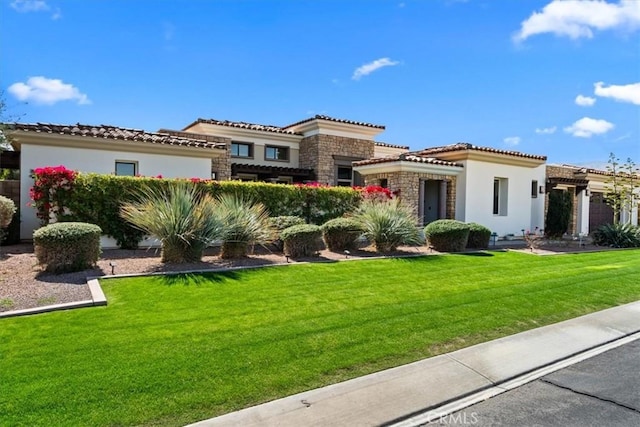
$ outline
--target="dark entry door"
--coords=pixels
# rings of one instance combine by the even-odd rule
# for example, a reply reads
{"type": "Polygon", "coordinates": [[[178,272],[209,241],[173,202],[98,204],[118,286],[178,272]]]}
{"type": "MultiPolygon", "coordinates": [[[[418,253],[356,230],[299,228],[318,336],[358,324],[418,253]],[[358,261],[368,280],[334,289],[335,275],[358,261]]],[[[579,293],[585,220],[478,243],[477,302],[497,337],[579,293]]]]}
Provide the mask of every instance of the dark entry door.
{"type": "Polygon", "coordinates": [[[614,217],[614,210],[607,204],[603,193],[594,193],[591,194],[589,208],[589,232],[593,232],[602,225],[613,223],[614,217]]]}
{"type": "Polygon", "coordinates": [[[440,181],[436,180],[426,180],[424,183],[424,211],[423,222],[425,225],[440,218],[440,187],[441,189],[440,181]]]}

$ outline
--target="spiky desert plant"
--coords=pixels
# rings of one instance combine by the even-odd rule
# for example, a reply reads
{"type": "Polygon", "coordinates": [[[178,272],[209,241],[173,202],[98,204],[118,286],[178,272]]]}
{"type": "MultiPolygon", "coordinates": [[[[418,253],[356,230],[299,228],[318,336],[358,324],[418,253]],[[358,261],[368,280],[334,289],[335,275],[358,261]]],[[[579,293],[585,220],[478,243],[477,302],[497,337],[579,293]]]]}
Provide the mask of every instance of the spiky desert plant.
{"type": "Polygon", "coordinates": [[[249,199],[230,193],[219,196],[216,208],[216,214],[223,224],[221,257],[225,259],[245,257],[248,251],[248,247],[257,244],[264,244],[271,240],[273,231],[268,212],[262,203],[256,203],[249,199]]]}
{"type": "Polygon", "coordinates": [[[376,251],[384,253],[394,251],[399,245],[417,245],[423,243],[416,225],[418,221],[409,208],[401,204],[399,198],[386,201],[364,201],[356,212],[353,218],[360,226],[364,231],[364,235],[369,241],[374,243],[376,251]]]}
{"type": "Polygon", "coordinates": [[[223,225],[216,213],[217,201],[211,196],[199,190],[188,182],[175,182],[170,184],[164,189],[145,187],[139,190],[135,195],[136,202],[122,204],[120,213],[123,218],[141,230],[158,238],[162,245],[162,262],[176,263],[195,262],[201,260],[203,251],[210,242],[221,238],[223,234],[223,225]]]}

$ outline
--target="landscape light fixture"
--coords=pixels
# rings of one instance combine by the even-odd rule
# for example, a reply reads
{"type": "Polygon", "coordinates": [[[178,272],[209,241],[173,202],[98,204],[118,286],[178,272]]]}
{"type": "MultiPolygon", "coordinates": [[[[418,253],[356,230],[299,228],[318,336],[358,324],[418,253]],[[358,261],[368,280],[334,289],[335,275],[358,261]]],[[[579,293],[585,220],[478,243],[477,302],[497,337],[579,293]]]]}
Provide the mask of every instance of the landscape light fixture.
{"type": "Polygon", "coordinates": [[[111,267],[111,274],[114,275],[115,273],[115,268],[117,265],[117,263],[113,262],[109,262],[109,266],[111,267]]]}

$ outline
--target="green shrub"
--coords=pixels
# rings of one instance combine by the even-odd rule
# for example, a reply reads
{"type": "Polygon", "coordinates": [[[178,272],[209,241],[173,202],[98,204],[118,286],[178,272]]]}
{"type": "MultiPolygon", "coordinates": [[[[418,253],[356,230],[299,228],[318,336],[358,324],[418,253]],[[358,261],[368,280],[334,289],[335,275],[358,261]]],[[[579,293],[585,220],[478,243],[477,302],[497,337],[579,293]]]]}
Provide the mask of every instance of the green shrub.
{"type": "Polygon", "coordinates": [[[284,255],[294,258],[314,255],[321,247],[321,240],[322,230],[320,226],[309,224],[304,224],[300,225],[295,225],[282,231],[281,236],[284,243],[284,255]]]}
{"type": "Polygon", "coordinates": [[[145,233],[153,235],[161,241],[162,248],[161,261],[175,263],[196,262],[201,260],[204,248],[213,241],[222,238],[224,230],[223,223],[219,217],[216,207],[217,201],[194,186],[187,183],[173,181],[166,189],[149,187],[139,190],[137,202],[125,203],[121,209],[121,214],[124,219],[145,233]]]}
{"type": "Polygon", "coordinates": [[[572,211],[572,196],[568,191],[560,190],[553,190],[548,193],[548,207],[546,215],[545,231],[546,237],[557,238],[561,238],[568,230],[571,219],[572,211]]]}
{"type": "Polygon", "coordinates": [[[599,246],[603,246],[619,248],[625,248],[640,247],[640,228],[627,224],[619,224],[606,224],[599,227],[593,234],[593,243],[599,246]]]}
{"type": "Polygon", "coordinates": [[[12,222],[16,214],[17,209],[14,202],[10,199],[4,196],[0,196],[0,244],[3,242],[8,232],[6,230],[12,222]]]}
{"type": "Polygon", "coordinates": [[[443,252],[459,252],[463,251],[467,245],[468,238],[470,233],[470,229],[469,225],[456,220],[444,219],[429,223],[424,230],[426,239],[429,246],[438,251],[443,252]]]}
{"type": "Polygon", "coordinates": [[[383,202],[377,201],[364,201],[356,212],[353,218],[364,231],[364,236],[375,245],[376,251],[384,253],[394,251],[399,245],[418,245],[423,242],[416,227],[417,219],[412,213],[409,208],[401,204],[397,198],[383,202]]]}
{"type": "Polygon", "coordinates": [[[321,226],[322,230],[323,241],[328,249],[332,251],[341,251],[354,248],[356,245],[356,240],[363,234],[363,230],[358,222],[350,218],[336,218],[328,221],[321,226]]]}
{"type": "Polygon", "coordinates": [[[265,208],[261,203],[254,203],[240,196],[233,194],[223,194],[217,199],[216,212],[223,225],[221,257],[224,259],[246,257],[249,245],[263,244],[270,240],[273,234],[270,228],[269,218],[268,213],[265,208]]]}
{"type": "Polygon", "coordinates": [[[269,227],[272,232],[271,241],[278,251],[283,251],[283,242],[281,238],[281,232],[287,228],[296,225],[300,225],[305,224],[305,220],[303,218],[296,216],[278,216],[274,217],[269,217],[269,227]]]}
{"type": "Polygon", "coordinates": [[[491,230],[484,226],[480,224],[474,223],[468,223],[469,231],[470,229],[466,247],[476,249],[484,249],[488,248],[491,236],[491,230]]]}
{"type": "Polygon", "coordinates": [[[138,193],[145,188],[149,188],[153,191],[165,191],[172,182],[185,182],[216,198],[223,194],[234,194],[246,200],[253,200],[263,204],[271,216],[299,216],[309,223],[321,224],[332,218],[340,217],[357,208],[361,199],[360,192],[348,187],[323,187],[288,185],[258,182],[190,180],[186,179],[179,180],[78,173],[74,180],[73,188],[61,194],[65,198],[61,203],[67,209],[52,209],[58,221],[76,221],[97,223],[103,230],[104,234],[115,238],[121,248],[136,248],[145,233],[120,216],[120,209],[123,204],[136,202],[138,193]]]}
{"type": "Polygon", "coordinates": [[[45,266],[46,271],[57,273],[79,271],[95,266],[100,254],[100,238],[102,231],[97,225],[85,223],[69,222],[61,222],[42,227],[35,231],[33,235],[34,243],[34,251],[39,264],[45,266]]]}

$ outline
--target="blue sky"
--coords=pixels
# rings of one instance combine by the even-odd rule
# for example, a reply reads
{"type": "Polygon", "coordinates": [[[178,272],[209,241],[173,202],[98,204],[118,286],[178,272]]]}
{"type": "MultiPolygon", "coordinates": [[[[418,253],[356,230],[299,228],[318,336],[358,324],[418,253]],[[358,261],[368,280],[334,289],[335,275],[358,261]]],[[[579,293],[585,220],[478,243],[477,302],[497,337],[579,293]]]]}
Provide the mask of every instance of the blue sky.
{"type": "Polygon", "coordinates": [[[640,1],[462,0],[298,0],[124,1],[0,0],[0,83],[8,108],[6,114],[23,122],[105,124],[156,131],[160,128],[181,129],[199,117],[284,126],[316,114],[386,125],[378,140],[418,148],[461,142],[546,155],[551,163],[603,165],[611,151],[640,163],[640,1]]]}

